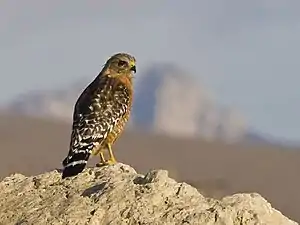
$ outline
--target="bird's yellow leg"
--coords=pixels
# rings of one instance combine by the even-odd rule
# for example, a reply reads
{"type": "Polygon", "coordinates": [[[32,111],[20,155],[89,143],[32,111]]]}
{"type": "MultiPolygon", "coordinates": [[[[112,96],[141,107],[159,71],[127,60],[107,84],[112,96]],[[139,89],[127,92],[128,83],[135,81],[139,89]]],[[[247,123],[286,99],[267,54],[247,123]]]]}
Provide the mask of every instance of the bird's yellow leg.
{"type": "Polygon", "coordinates": [[[111,144],[107,144],[107,146],[109,153],[110,159],[106,161],[106,164],[111,165],[116,164],[114,163],[118,163],[117,162],[113,154],[111,144]]]}
{"type": "Polygon", "coordinates": [[[98,152],[100,159],[100,163],[97,163],[96,165],[97,167],[101,167],[106,165],[105,159],[102,151],[100,151],[98,152]]]}
{"type": "Polygon", "coordinates": [[[95,156],[99,154],[100,151],[101,153],[101,148],[97,147],[94,147],[91,153],[92,156],[95,156]]]}

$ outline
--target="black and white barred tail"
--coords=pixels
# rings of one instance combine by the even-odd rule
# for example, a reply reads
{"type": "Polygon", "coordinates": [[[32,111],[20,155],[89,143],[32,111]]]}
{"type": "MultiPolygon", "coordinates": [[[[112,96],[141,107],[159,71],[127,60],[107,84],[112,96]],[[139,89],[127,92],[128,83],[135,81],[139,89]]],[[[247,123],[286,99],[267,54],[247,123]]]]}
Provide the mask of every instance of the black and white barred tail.
{"type": "Polygon", "coordinates": [[[86,166],[88,160],[91,153],[90,150],[83,150],[79,149],[81,150],[75,150],[64,159],[62,165],[63,163],[64,168],[62,174],[62,179],[66,178],[67,177],[71,177],[76,175],[82,172],[86,166]]]}

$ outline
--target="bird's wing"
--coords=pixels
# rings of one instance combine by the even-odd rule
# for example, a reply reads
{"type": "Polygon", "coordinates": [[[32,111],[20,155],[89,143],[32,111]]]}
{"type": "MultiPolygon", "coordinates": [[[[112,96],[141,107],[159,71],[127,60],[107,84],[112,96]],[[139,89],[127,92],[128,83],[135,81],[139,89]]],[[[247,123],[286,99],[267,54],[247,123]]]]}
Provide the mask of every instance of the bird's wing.
{"type": "Polygon", "coordinates": [[[121,117],[126,113],[129,99],[128,91],[125,86],[120,85],[114,88],[111,82],[107,82],[99,86],[102,88],[87,88],[80,97],[76,103],[73,118],[73,124],[70,147],[68,155],[63,162],[64,167],[73,166],[80,164],[86,164],[89,157],[93,149],[97,146],[101,145],[108,135],[114,128],[121,117]]]}

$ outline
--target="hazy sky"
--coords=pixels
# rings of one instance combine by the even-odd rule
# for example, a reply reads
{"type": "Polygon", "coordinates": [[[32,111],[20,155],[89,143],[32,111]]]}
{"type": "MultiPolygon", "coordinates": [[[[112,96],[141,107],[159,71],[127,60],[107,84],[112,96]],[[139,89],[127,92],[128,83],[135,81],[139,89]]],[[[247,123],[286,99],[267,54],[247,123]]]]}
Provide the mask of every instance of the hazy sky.
{"type": "Polygon", "coordinates": [[[104,61],[115,52],[126,51],[135,55],[138,60],[138,67],[140,71],[152,62],[168,61],[176,63],[194,75],[214,93],[219,102],[239,109],[245,115],[252,127],[277,136],[300,140],[300,89],[298,85],[300,81],[299,67],[300,37],[300,0],[253,0],[249,1],[233,0],[191,0],[187,1],[161,0],[142,1],[138,0],[112,0],[108,1],[96,0],[25,0],[0,0],[0,78],[0,103],[4,103],[16,95],[34,89],[52,88],[66,84],[84,76],[91,79],[97,74],[104,61]]]}

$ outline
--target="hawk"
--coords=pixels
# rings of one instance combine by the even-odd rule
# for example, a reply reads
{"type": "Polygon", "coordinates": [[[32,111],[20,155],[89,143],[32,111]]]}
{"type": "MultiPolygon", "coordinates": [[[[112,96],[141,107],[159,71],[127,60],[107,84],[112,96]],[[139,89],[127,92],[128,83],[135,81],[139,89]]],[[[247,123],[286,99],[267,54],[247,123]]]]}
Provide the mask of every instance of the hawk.
{"type": "Polygon", "coordinates": [[[99,74],[86,88],[79,97],[74,108],[72,129],[71,138],[68,155],[62,162],[64,168],[62,174],[62,179],[77,175],[83,171],[90,156],[94,156],[99,155],[100,159],[99,165],[111,165],[117,162],[112,151],[112,146],[124,130],[124,127],[128,120],[131,112],[133,92],[133,76],[136,71],[136,59],[132,56],[126,53],[117,53],[109,58],[99,74]],[[106,161],[103,153],[107,149],[110,158],[106,161]]]}

